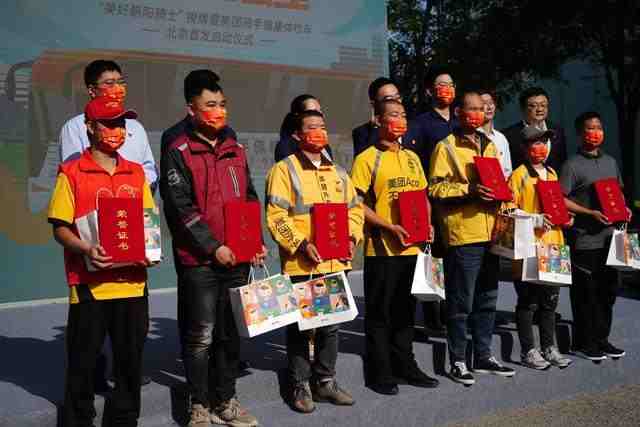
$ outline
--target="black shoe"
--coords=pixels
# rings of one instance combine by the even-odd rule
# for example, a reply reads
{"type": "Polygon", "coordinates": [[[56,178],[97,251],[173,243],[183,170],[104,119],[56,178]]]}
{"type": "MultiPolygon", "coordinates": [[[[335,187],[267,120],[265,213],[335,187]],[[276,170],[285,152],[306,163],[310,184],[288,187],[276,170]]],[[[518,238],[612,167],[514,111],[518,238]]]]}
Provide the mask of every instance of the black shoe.
{"type": "Polygon", "coordinates": [[[434,378],[429,376],[421,370],[415,365],[408,373],[404,375],[400,375],[400,377],[406,380],[408,384],[416,387],[427,388],[434,388],[439,385],[439,381],[434,378]]]}
{"type": "Polygon", "coordinates": [[[400,392],[397,384],[389,383],[375,383],[367,385],[369,388],[377,393],[385,395],[396,395],[400,392]]]}
{"type": "Polygon", "coordinates": [[[465,362],[455,362],[450,372],[450,377],[453,381],[469,386],[475,384],[475,380],[473,376],[467,369],[465,362]]]}
{"type": "Polygon", "coordinates": [[[141,386],[145,386],[151,383],[151,379],[150,376],[144,375],[142,375],[141,378],[141,386]]]}
{"type": "Polygon", "coordinates": [[[473,371],[476,373],[488,373],[504,377],[511,377],[515,375],[515,371],[513,369],[506,367],[501,364],[492,356],[487,359],[481,360],[474,362],[474,366],[473,371]]]}
{"type": "Polygon", "coordinates": [[[602,351],[598,349],[580,348],[573,351],[575,355],[591,361],[598,362],[607,359],[607,355],[602,351]]]}
{"type": "Polygon", "coordinates": [[[622,357],[626,355],[626,352],[622,349],[616,347],[609,342],[607,342],[599,346],[600,351],[601,351],[606,355],[613,358],[618,358],[622,357]]]}

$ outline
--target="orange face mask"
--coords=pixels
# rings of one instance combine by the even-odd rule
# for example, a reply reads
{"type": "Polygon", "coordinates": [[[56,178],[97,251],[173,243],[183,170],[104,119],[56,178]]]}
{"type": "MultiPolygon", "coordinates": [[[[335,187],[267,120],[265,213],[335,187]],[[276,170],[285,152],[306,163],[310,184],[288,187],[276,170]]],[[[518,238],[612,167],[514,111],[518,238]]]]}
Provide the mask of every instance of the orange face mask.
{"type": "Polygon", "coordinates": [[[468,112],[462,112],[460,118],[461,122],[464,127],[469,128],[476,129],[484,124],[484,118],[485,116],[483,111],[470,111],[468,112]]]}
{"type": "Polygon", "coordinates": [[[383,133],[383,138],[392,141],[397,141],[401,137],[407,132],[407,122],[406,118],[402,117],[389,117],[391,118],[386,118],[381,129],[383,133]]]}
{"type": "Polygon", "coordinates": [[[120,105],[124,104],[127,92],[127,88],[125,85],[115,84],[100,90],[99,96],[104,97],[120,105]]]}
{"type": "Polygon", "coordinates": [[[534,144],[529,147],[528,153],[530,159],[533,164],[538,164],[543,162],[547,159],[548,149],[545,144],[534,144]]]}
{"type": "Polygon", "coordinates": [[[435,86],[435,96],[437,100],[446,105],[450,105],[453,101],[455,97],[455,88],[448,86],[435,86]]]}
{"type": "Polygon", "coordinates": [[[126,135],[126,131],[124,127],[120,127],[112,128],[103,127],[99,132],[99,141],[98,146],[99,150],[108,153],[114,153],[124,144],[126,135]]]}
{"type": "Polygon", "coordinates": [[[604,131],[597,129],[595,130],[586,130],[583,137],[585,145],[588,145],[594,148],[598,147],[603,143],[604,137],[604,131]]]}
{"type": "Polygon", "coordinates": [[[196,110],[196,116],[199,122],[208,127],[216,131],[219,131],[227,125],[227,112],[226,108],[219,107],[204,111],[200,110],[196,110]]]}
{"type": "Polygon", "coordinates": [[[328,143],[328,135],[326,130],[318,128],[312,129],[302,133],[300,137],[300,144],[301,148],[305,151],[316,153],[320,153],[328,143]]]}

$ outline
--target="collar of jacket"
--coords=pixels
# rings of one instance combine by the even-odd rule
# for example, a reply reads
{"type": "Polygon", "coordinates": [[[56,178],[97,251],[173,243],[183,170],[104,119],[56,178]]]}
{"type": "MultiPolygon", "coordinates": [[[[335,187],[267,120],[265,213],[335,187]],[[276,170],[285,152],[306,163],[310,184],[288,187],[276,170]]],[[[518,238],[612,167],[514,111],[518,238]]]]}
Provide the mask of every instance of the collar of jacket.
{"type": "Polygon", "coordinates": [[[590,153],[583,150],[583,148],[579,148],[578,151],[579,154],[588,159],[594,159],[602,157],[603,155],[604,154],[602,149],[598,149],[598,152],[595,154],[590,153]]]}
{"type": "MultiPolygon", "coordinates": [[[[311,169],[313,170],[318,169],[311,161],[302,151],[299,146],[294,154],[300,163],[303,169],[311,169]]],[[[326,157],[326,156],[321,153],[320,157],[321,159],[321,167],[329,167],[333,166],[333,162],[326,157]]]]}
{"type": "Polygon", "coordinates": [[[195,153],[202,152],[212,152],[219,156],[237,145],[237,141],[229,136],[228,128],[226,127],[221,130],[218,138],[219,142],[213,148],[210,143],[196,134],[194,128],[191,127],[186,130],[189,139],[188,144],[191,151],[195,153]]]}
{"type": "MultiPolygon", "coordinates": [[[[527,169],[528,173],[530,177],[539,178],[540,178],[539,174],[535,168],[533,166],[530,161],[528,161],[528,160],[524,162],[524,164],[527,169]]],[[[552,168],[546,165],[544,165],[545,169],[546,169],[548,174],[550,174],[554,172],[552,168]]]]}

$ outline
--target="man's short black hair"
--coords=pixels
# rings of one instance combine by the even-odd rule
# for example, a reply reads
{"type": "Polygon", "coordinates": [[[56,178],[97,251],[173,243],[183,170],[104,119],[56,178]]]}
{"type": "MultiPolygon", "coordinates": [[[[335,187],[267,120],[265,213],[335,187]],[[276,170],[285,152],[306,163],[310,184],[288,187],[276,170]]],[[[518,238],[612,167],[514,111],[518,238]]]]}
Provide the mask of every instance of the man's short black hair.
{"type": "Polygon", "coordinates": [[[193,70],[187,75],[184,81],[184,95],[186,103],[192,102],[193,98],[202,94],[205,89],[207,89],[214,93],[219,92],[223,92],[219,84],[220,78],[215,72],[207,69],[193,70]]]}
{"type": "Polygon", "coordinates": [[[438,76],[446,74],[450,76],[453,80],[453,76],[449,68],[442,65],[433,65],[428,68],[425,78],[425,84],[428,89],[434,86],[434,83],[438,76]]]}
{"type": "Polygon", "coordinates": [[[548,100],[550,99],[548,93],[541,87],[531,87],[526,89],[520,94],[519,99],[519,103],[522,110],[526,109],[528,99],[532,97],[539,96],[545,96],[548,100]]]}
{"type": "Polygon", "coordinates": [[[316,110],[306,110],[299,113],[298,112],[295,116],[295,127],[296,131],[302,131],[304,120],[305,119],[309,117],[320,117],[324,119],[324,115],[320,112],[316,110]]]}
{"type": "Polygon", "coordinates": [[[574,126],[577,133],[581,133],[583,131],[585,122],[592,119],[596,118],[601,121],[601,115],[594,111],[588,111],[584,112],[577,116],[574,122],[574,126]]]}
{"type": "Polygon", "coordinates": [[[395,83],[390,79],[386,77],[378,77],[369,84],[368,91],[368,95],[371,102],[376,100],[377,93],[381,87],[391,84],[395,86],[395,83]]]}
{"type": "Polygon", "coordinates": [[[386,105],[391,104],[399,105],[404,107],[404,105],[399,100],[391,99],[384,99],[374,103],[374,114],[378,116],[382,115],[384,114],[386,105]]]}
{"type": "Polygon", "coordinates": [[[111,71],[116,71],[122,75],[121,67],[114,61],[110,60],[101,60],[103,59],[93,61],[86,66],[84,70],[84,82],[87,87],[94,85],[96,85],[100,77],[104,72],[111,71]]]}

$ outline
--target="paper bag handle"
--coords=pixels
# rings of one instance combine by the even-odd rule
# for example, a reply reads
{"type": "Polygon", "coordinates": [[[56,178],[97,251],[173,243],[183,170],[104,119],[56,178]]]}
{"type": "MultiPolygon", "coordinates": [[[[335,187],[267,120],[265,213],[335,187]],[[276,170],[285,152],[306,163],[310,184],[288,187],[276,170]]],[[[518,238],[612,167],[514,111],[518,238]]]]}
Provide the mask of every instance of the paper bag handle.
{"type": "MultiPolygon", "coordinates": [[[[251,264],[248,279],[248,284],[252,283],[255,279],[255,273],[256,267],[252,266],[251,264]]],[[[263,278],[267,278],[270,277],[270,274],[266,264],[261,264],[257,267],[263,268],[265,273],[263,277],[263,278]]]]}

